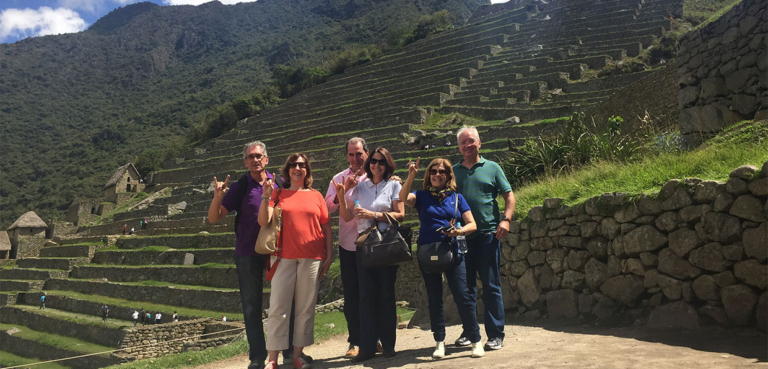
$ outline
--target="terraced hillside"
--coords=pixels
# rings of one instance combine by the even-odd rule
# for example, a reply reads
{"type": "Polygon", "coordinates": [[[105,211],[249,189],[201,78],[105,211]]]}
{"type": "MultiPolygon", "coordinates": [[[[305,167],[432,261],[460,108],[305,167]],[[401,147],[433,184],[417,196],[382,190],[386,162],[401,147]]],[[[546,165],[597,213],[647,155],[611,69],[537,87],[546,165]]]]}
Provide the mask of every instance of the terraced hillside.
{"type": "MultiPolygon", "coordinates": [[[[154,332],[180,323],[133,328],[128,320],[133,308],[162,312],[164,323],[176,309],[185,321],[226,315],[238,319],[240,305],[233,255],[232,216],[216,224],[206,223],[212,176],[238,178],[243,171],[242,144],[258,138],[267,144],[271,170],[276,170],[290,152],[303,151],[311,157],[316,188],[324,192],[332,175],[344,168],[343,143],[352,136],[363,136],[371,146],[386,146],[395,156],[402,177],[409,159],[443,157],[458,159],[456,146],[419,149],[407,138],[416,136],[419,128],[456,132],[458,120],[447,118],[455,114],[477,118],[485,157],[500,156],[528,135],[559,130],[560,118],[596,103],[651,72],[596,78],[590,70],[602,69],[607,63],[637,55],[670,26],[670,15],[680,15],[683,2],[666,0],[553,0],[546,4],[493,6],[464,27],[430,37],[343,73],[290,99],[278,107],[241,122],[237,128],[164,164],[164,170],[151,174],[149,189],[172,188],[168,195],[114,215],[108,222],[80,226],[76,236],[45,247],[38,258],[19,260],[17,267],[0,270],[0,289],[5,296],[0,322],[47,334],[59,334],[54,320],[77,323],[75,338],[115,348],[126,346],[126,337],[144,333],[147,338],[154,332]],[[116,318],[112,324],[95,321],[102,303],[107,303],[116,318]],[[96,330],[107,337],[123,337],[120,344],[112,340],[89,341],[96,330]],[[37,311],[41,291],[47,292],[49,309],[37,311]],[[119,237],[123,225],[136,228],[136,235],[119,237]],[[149,226],[142,230],[138,222],[149,217],[149,226]]],[[[183,348],[169,343],[165,352],[148,353],[139,348],[103,360],[120,360],[177,352],[183,348]]],[[[18,357],[33,357],[19,345],[3,345],[3,350],[18,357]]],[[[408,212],[407,223],[415,223],[415,213],[408,212]]],[[[159,333],[152,339],[164,340],[159,333]]],[[[453,141],[450,134],[443,139],[453,141]]]]}

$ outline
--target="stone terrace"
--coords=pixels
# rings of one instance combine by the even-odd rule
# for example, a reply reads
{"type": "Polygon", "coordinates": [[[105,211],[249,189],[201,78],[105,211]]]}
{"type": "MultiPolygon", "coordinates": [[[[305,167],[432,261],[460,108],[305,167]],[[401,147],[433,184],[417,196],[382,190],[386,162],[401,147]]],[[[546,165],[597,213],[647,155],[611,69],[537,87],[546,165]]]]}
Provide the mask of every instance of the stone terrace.
{"type": "MultiPolygon", "coordinates": [[[[385,146],[394,154],[401,177],[410,158],[421,157],[423,162],[442,156],[457,162],[458,152],[455,146],[419,150],[404,142],[413,127],[425,123],[432,114],[462,114],[486,121],[478,126],[483,142],[483,155],[490,158],[504,155],[509,147],[532,135],[557,132],[562,118],[604,100],[620,88],[648,75],[644,72],[589,80],[587,70],[603,68],[607,63],[636,55],[669,27],[669,15],[679,16],[683,2],[662,0],[552,1],[547,5],[517,7],[494,12],[463,27],[435,35],[336,76],[283,102],[280,106],[240,122],[236,129],[164,163],[164,170],[150,174],[149,189],[172,188],[166,196],[114,216],[112,222],[79,228],[76,236],[45,247],[37,258],[19,260],[17,268],[0,270],[0,305],[5,305],[0,324],[13,324],[49,334],[57,334],[56,320],[64,322],[87,315],[98,316],[101,303],[108,302],[116,324],[101,327],[112,335],[130,338],[132,342],[167,328],[139,330],[129,327],[131,309],[144,307],[162,313],[165,324],[176,309],[185,309],[182,320],[240,315],[240,303],[233,254],[233,216],[213,225],[206,221],[213,176],[233,182],[243,173],[242,144],[258,138],[267,144],[271,161],[269,169],[275,172],[288,154],[301,150],[311,157],[316,188],[324,192],[332,175],[343,168],[343,143],[352,136],[365,137],[371,147],[385,146]],[[47,292],[49,310],[37,311],[41,292],[47,292]],[[136,235],[119,237],[123,225],[136,228],[136,235]],[[142,229],[138,223],[147,217],[149,225],[142,229]],[[519,124],[505,121],[518,116],[519,124]]],[[[136,347],[116,359],[123,360],[177,352],[183,348],[169,345],[167,350],[148,352],[136,347]]],[[[413,264],[402,269],[398,284],[418,283],[418,269],[413,264]]],[[[418,304],[418,298],[407,294],[421,288],[398,286],[399,299],[418,304]]],[[[16,344],[14,350],[2,348],[18,356],[30,357],[16,344]]],[[[416,212],[407,212],[406,224],[415,225],[416,212]]],[[[88,342],[91,333],[76,333],[75,338],[88,342]]],[[[201,332],[205,329],[188,327],[175,332],[201,332]]],[[[86,325],[77,332],[92,332],[86,325]]],[[[174,323],[157,326],[174,328],[174,323]]],[[[457,126],[440,128],[455,131],[457,126]]]]}

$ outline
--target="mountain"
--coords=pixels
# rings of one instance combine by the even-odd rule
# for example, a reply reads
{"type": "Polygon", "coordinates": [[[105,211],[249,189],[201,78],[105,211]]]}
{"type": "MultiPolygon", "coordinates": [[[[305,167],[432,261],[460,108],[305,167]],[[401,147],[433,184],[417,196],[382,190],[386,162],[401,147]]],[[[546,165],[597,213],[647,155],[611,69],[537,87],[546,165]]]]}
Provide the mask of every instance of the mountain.
{"type": "Polygon", "coordinates": [[[335,51],[384,41],[389,30],[413,26],[421,15],[445,9],[457,15],[457,25],[465,22],[479,5],[488,4],[489,0],[261,0],[256,2],[228,5],[212,2],[197,6],[160,6],[150,3],[138,3],[114,10],[80,33],[30,38],[0,47],[0,230],[6,227],[20,214],[33,209],[44,219],[60,216],[75,196],[99,196],[111,172],[148,148],[162,148],[180,137],[212,107],[257,90],[270,82],[275,65],[316,66],[335,51]]]}

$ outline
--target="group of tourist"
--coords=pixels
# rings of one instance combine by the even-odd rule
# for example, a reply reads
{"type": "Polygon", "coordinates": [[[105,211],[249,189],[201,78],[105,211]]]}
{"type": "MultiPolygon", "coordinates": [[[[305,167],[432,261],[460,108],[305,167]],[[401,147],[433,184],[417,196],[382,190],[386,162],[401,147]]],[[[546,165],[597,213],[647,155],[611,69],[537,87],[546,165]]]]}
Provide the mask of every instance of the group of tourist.
{"type": "MultiPolygon", "coordinates": [[[[139,310],[134,310],[131,315],[134,327],[137,326],[139,319],[141,320],[142,326],[152,322],[153,315],[148,311],[143,308],[139,310]]],[[[154,316],[154,324],[160,324],[162,320],[162,313],[158,311],[154,316]]],[[[175,310],[172,316],[172,322],[178,322],[179,320],[178,314],[175,310]]],[[[106,305],[102,306],[102,311],[106,306],[106,305]]],[[[106,318],[106,312],[105,314],[105,320],[106,318]]],[[[108,313],[108,307],[107,310],[108,313]]]]}
{"type": "Polygon", "coordinates": [[[269,162],[266,146],[257,140],[244,145],[243,160],[249,172],[228,188],[229,176],[221,183],[214,176],[214,195],[207,218],[214,223],[236,210],[235,227],[236,241],[235,256],[246,331],[250,346],[250,368],[276,369],[278,356],[282,350],[284,364],[290,362],[294,368],[310,368],[313,359],[303,353],[303,348],[313,344],[314,308],[317,300],[318,284],[328,271],[333,260],[333,242],[329,215],[339,210],[339,255],[345,305],[344,311],[349,333],[347,357],[356,362],[368,360],[380,352],[387,358],[395,355],[397,316],[395,302],[395,285],[398,266],[365,267],[356,243],[362,227],[386,231],[392,220],[399,222],[404,219],[406,205],[417,210],[420,222],[419,246],[439,242],[451,245],[452,260],[440,273],[421,268],[427,292],[431,327],[436,344],[432,357],[445,357],[445,319],[443,311],[442,276],[444,271],[462,322],[463,332],[455,341],[456,346],[471,346],[471,357],[482,357],[485,351],[502,349],[504,337],[504,311],[499,270],[500,241],[507,233],[516,202],[511,187],[499,165],[480,156],[481,141],[475,127],[463,127],[457,134],[458,148],[464,159],[454,165],[447,159],[434,159],[426,168],[421,189],[412,192],[412,186],[420,169],[420,160],[409,162],[408,177],[403,184],[394,174],[396,164],[392,154],[383,146],[370,151],[364,139],[356,137],[348,140],[344,150],[350,167],[333,177],[325,197],[312,188],[313,179],[310,159],[303,153],[289,155],[277,177],[265,169],[269,162]],[[254,247],[261,227],[268,225],[276,213],[275,207],[281,208],[281,229],[277,252],[267,256],[256,254],[254,247]],[[263,278],[266,269],[272,281],[265,341],[261,317],[263,278]],[[484,324],[488,340],[483,347],[476,312],[478,275],[483,285],[484,324]],[[500,195],[505,201],[504,211],[500,213],[497,199],[500,195]]]}

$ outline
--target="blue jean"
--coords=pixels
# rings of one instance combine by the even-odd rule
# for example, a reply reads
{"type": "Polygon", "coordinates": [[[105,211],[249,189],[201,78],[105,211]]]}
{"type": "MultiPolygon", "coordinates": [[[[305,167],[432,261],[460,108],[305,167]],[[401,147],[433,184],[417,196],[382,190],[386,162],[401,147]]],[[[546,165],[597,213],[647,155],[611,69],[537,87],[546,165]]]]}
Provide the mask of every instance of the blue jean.
{"type": "Polygon", "coordinates": [[[504,338],[505,315],[501,289],[500,268],[500,241],[496,239],[494,233],[482,233],[468,240],[468,251],[465,257],[467,276],[468,289],[472,299],[477,300],[477,276],[479,276],[483,286],[484,321],[485,329],[488,339],[499,338],[504,338]]]}
{"type": "Polygon", "coordinates": [[[395,285],[398,265],[374,268],[367,268],[362,266],[362,253],[357,252],[357,268],[359,280],[360,303],[359,307],[360,323],[360,339],[359,346],[361,355],[376,354],[376,341],[380,340],[385,351],[394,351],[396,341],[397,319],[395,299],[395,285]]]}
{"type": "Polygon", "coordinates": [[[263,275],[265,267],[265,259],[261,256],[243,256],[235,255],[235,261],[237,269],[241,300],[247,338],[250,347],[249,360],[262,363],[266,360],[267,355],[262,318],[263,286],[263,275]]]}
{"type": "Polygon", "coordinates": [[[356,255],[356,251],[349,251],[339,247],[340,272],[343,286],[344,304],[344,315],[347,323],[349,336],[348,342],[353,345],[359,346],[360,336],[360,324],[359,303],[360,297],[356,255]]]}
{"type": "MultiPolygon", "coordinates": [[[[453,268],[445,272],[445,276],[457,307],[463,327],[464,336],[474,343],[481,340],[476,314],[476,298],[469,293],[464,255],[455,253],[453,268]]],[[[420,267],[427,292],[431,326],[435,342],[445,341],[445,317],[443,307],[443,297],[442,274],[425,272],[420,267]]]]}

